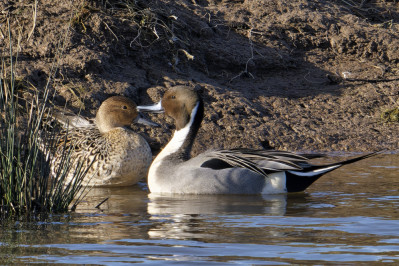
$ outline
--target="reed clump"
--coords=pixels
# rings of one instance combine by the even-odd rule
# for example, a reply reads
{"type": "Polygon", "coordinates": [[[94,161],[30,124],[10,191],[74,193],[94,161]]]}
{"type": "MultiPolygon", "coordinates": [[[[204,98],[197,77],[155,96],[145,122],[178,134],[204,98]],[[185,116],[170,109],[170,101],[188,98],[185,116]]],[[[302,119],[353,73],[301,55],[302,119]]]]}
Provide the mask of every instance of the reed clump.
{"type": "MultiPolygon", "coordinates": [[[[50,90],[48,84],[43,90],[39,90],[25,80],[15,78],[15,62],[19,56],[14,54],[10,44],[8,56],[1,56],[0,77],[0,212],[2,216],[10,214],[41,213],[47,213],[62,212],[75,209],[84,194],[84,189],[81,183],[86,174],[88,167],[83,167],[82,163],[72,161],[71,156],[74,148],[73,143],[63,147],[61,159],[54,161],[53,152],[60,143],[56,128],[47,126],[47,118],[51,116],[53,109],[49,99],[50,90]],[[70,183],[65,183],[66,177],[72,170],[75,177],[70,183]],[[52,164],[56,164],[55,170],[51,170],[52,164]]],[[[8,38],[11,44],[11,33],[8,38]]]]}
{"type": "Polygon", "coordinates": [[[67,211],[75,198],[72,210],[76,207],[82,195],[82,188],[81,183],[87,171],[78,163],[76,169],[72,169],[71,153],[73,152],[73,145],[65,146],[61,160],[55,162],[52,155],[58,142],[56,129],[49,129],[45,124],[45,117],[51,116],[52,109],[46,105],[48,96],[48,90],[44,90],[43,97],[39,97],[38,90],[32,95],[30,94],[31,99],[25,99],[19,96],[17,90],[21,90],[21,81],[17,82],[12,76],[8,79],[0,79],[0,171],[0,210],[2,214],[8,213],[57,212],[67,211]],[[75,180],[65,185],[65,178],[70,171],[75,171],[75,180]],[[51,172],[51,167],[53,163],[57,163],[56,171],[51,172]]]}

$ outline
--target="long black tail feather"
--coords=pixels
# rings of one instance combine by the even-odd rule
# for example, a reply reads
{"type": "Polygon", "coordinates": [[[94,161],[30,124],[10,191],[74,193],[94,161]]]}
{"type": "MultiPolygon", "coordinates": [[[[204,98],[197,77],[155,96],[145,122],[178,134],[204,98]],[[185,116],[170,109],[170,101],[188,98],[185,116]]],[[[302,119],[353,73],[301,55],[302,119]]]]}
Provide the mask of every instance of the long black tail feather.
{"type": "Polygon", "coordinates": [[[377,155],[385,151],[385,150],[375,152],[371,153],[350,159],[338,162],[325,165],[313,165],[305,163],[301,163],[300,165],[304,169],[297,171],[298,170],[290,171],[286,171],[286,182],[287,192],[297,192],[302,191],[309,187],[313,183],[323,175],[336,169],[349,164],[377,155]]]}

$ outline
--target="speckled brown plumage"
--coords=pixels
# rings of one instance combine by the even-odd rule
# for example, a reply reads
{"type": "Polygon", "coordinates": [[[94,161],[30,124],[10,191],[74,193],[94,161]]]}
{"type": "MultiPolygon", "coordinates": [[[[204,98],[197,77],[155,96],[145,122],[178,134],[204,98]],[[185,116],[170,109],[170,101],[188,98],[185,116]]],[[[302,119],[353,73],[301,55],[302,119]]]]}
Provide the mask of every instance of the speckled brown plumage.
{"type": "Polygon", "coordinates": [[[125,97],[115,96],[106,100],[100,107],[96,117],[96,124],[87,125],[69,128],[68,130],[63,130],[57,144],[57,148],[54,152],[53,174],[57,167],[56,167],[61,159],[63,147],[73,145],[72,148],[71,160],[74,164],[67,178],[67,182],[71,181],[73,177],[73,170],[79,162],[83,163],[84,168],[90,167],[82,185],[107,186],[119,186],[132,185],[136,183],[141,179],[145,178],[152,159],[151,149],[143,137],[131,130],[128,126],[136,119],[138,114],[136,105],[131,101],[125,97]]]}

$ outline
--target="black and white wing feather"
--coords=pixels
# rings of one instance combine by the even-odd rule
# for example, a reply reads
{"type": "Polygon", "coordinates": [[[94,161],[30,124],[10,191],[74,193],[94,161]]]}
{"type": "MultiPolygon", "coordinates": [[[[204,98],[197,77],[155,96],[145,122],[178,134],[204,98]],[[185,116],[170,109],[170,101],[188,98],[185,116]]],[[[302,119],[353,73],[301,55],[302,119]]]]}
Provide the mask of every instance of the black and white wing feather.
{"type": "Polygon", "coordinates": [[[253,150],[251,149],[232,149],[228,150],[219,150],[209,151],[205,154],[207,159],[200,167],[204,167],[216,169],[221,169],[235,167],[246,168],[259,174],[266,176],[270,173],[278,171],[295,170],[302,170],[302,167],[297,163],[302,163],[308,161],[305,157],[292,153],[281,151],[253,150]]]}

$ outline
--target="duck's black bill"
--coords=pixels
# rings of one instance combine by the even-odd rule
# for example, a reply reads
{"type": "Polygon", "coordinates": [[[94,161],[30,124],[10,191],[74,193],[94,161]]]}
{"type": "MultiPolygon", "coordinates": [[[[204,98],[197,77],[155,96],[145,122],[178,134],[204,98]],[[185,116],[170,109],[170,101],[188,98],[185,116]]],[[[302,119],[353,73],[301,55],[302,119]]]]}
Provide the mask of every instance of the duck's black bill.
{"type": "Polygon", "coordinates": [[[139,115],[136,119],[135,122],[139,124],[155,127],[160,127],[161,125],[148,119],[143,117],[140,113],[139,115]]]}

